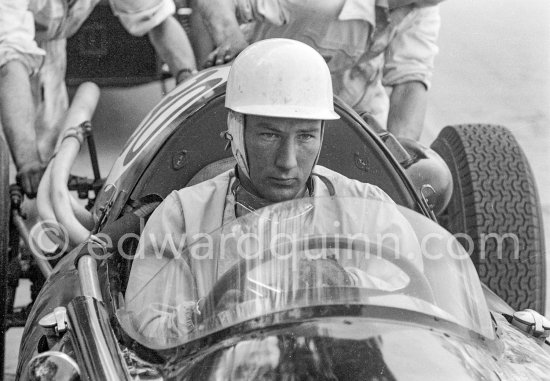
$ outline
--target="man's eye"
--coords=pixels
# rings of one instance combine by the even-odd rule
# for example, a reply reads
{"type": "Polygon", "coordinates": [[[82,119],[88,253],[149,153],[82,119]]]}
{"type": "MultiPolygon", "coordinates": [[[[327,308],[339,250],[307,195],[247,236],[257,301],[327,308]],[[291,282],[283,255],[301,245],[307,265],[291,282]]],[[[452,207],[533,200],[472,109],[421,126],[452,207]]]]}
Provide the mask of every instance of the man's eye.
{"type": "Polygon", "coordinates": [[[315,138],[315,136],[310,134],[300,134],[299,137],[300,140],[303,141],[309,141],[315,138]]]}

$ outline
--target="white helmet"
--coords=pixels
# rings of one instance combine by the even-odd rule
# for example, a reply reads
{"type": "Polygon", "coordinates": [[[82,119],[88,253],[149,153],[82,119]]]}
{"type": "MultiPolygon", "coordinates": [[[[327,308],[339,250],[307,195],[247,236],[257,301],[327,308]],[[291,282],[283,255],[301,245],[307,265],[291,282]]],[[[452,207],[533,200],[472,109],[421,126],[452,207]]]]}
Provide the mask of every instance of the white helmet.
{"type": "Polygon", "coordinates": [[[225,106],[238,113],[263,116],[287,118],[324,120],[340,119],[334,111],[332,84],[329,68],[320,54],[308,45],[294,40],[284,39],[267,39],[252,44],[239,54],[232,65],[228,78],[225,106]]]}

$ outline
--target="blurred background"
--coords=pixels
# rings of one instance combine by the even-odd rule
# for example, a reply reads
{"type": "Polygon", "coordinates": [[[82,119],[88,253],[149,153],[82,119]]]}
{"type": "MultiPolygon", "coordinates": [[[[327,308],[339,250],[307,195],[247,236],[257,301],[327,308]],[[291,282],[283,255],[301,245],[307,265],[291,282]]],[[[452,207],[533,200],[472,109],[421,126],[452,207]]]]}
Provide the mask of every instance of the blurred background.
{"type": "MultiPolygon", "coordinates": [[[[445,125],[468,123],[488,123],[504,125],[511,130],[523,148],[534,172],[542,205],[545,228],[546,246],[550,245],[550,15],[550,0],[519,1],[515,0],[448,0],[441,4],[442,24],[439,41],[440,53],[437,59],[426,119],[426,126],[421,140],[426,146],[430,144],[445,125]]],[[[162,97],[162,89],[159,81],[148,84],[125,88],[103,88],[99,103],[93,122],[102,175],[106,176],[114,160],[122,148],[126,140],[142,119],[162,97]]],[[[7,336],[7,348],[6,371],[8,380],[15,371],[21,329],[9,329],[7,336]]],[[[83,151],[72,172],[92,177],[87,151],[83,151]]],[[[22,281],[17,301],[19,306],[28,303],[28,284],[22,281]]],[[[547,293],[547,316],[550,316],[550,289],[547,293]]],[[[174,85],[168,82],[169,89],[174,85]]]]}
{"type": "MultiPolygon", "coordinates": [[[[439,39],[440,53],[436,59],[433,86],[430,90],[426,126],[422,139],[422,143],[431,144],[443,126],[451,124],[472,123],[488,123],[504,125],[510,129],[524,150],[533,170],[538,187],[545,226],[546,257],[549,264],[548,248],[550,244],[550,2],[546,0],[532,0],[525,2],[510,0],[447,0],[441,4],[442,25],[439,39]]],[[[550,287],[546,293],[546,316],[550,316],[550,287]]],[[[550,280],[550,272],[547,265],[547,279],[550,280]]]]}

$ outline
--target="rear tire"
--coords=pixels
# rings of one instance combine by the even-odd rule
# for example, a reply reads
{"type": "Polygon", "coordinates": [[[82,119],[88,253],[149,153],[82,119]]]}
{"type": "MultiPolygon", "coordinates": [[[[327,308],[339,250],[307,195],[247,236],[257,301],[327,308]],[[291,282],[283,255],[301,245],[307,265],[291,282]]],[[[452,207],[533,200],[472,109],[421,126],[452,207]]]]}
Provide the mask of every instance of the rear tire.
{"type": "Polygon", "coordinates": [[[9,259],[9,253],[8,249],[9,243],[9,229],[10,209],[9,186],[9,160],[8,147],[2,137],[0,137],[0,302],[1,304],[0,313],[0,370],[4,375],[5,344],[6,322],[7,307],[6,303],[7,295],[7,271],[9,259]]]}
{"type": "Polygon", "coordinates": [[[473,246],[472,259],[482,281],[513,308],[517,310],[531,308],[545,314],[546,275],[544,237],[540,205],[535,181],[528,162],[521,148],[509,130],[501,126],[487,125],[459,125],[445,127],[431,146],[444,160],[450,168],[453,178],[453,196],[440,221],[444,227],[452,233],[464,233],[472,240],[463,237],[458,239],[468,249],[473,246]],[[499,250],[499,240],[502,244],[499,250]]]}

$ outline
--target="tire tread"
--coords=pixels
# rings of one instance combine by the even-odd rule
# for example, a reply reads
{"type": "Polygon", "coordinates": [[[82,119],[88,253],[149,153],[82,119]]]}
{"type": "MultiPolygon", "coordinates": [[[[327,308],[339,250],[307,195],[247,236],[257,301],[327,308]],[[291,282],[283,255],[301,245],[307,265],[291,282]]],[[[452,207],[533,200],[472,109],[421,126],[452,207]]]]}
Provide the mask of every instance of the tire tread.
{"type": "Polygon", "coordinates": [[[465,233],[473,239],[474,247],[472,258],[482,281],[515,309],[531,308],[544,313],[546,272],[545,265],[544,239],[539,199],[533,174],[525,156],[514,136],[505,127],[493,125],[470,124],[445,127],[434,142],[432,148],[441,155],[450,168],[453,175],[454,186],[452,200],[447,209],[448,214],[443,225],[452,233],[465,233]],[[482,256],[482,238],[491,233],[503,236],[508,233],[517,235],[519,246],[519,259],[514,259],[514,245],[503,244],[502,259],[493,247],[494,240],[486,240],[486,256],[482,256]]]}

